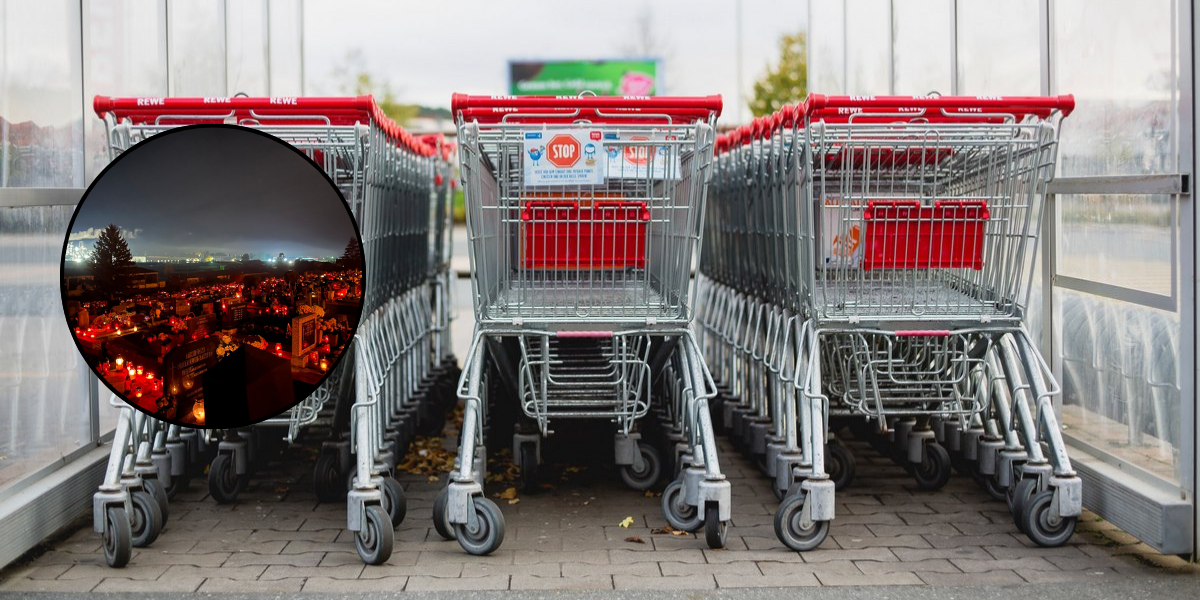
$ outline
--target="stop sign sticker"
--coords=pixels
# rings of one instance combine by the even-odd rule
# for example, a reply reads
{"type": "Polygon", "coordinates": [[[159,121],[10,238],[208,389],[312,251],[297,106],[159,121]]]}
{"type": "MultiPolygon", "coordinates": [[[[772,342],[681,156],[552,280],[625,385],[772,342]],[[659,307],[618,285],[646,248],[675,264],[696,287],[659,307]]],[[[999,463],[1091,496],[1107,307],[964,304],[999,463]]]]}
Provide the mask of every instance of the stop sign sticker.
{"type": "MultiPolygon", "coordinates": [[[[624,152],[624,160],[633,165],[642,166],[646,165],[653,159],[654,151],[653,147],[646,145],[630,145],[625,147],[624,152]]],[[[642,136],[635,136],[629,139],[633,141],[649,141],[649,138],[642,136]]]]}
{"type": "Polygon", "coordinates": [[[523,167],[524,186],[576,185],[603,184],[607,168],[607,155],[600,132],[584,129],[569,129],[565,130],[533,131],[523,133],[523,167]]]}
{"type": "Polygon", "coordinates": [[[553,136],[547,145],[547,160],[555,166],[559,168],[569,168],[575,166],[579,161],[582,153],[580,143],[573,136],[562,134],[558,134],[553,136]]]}

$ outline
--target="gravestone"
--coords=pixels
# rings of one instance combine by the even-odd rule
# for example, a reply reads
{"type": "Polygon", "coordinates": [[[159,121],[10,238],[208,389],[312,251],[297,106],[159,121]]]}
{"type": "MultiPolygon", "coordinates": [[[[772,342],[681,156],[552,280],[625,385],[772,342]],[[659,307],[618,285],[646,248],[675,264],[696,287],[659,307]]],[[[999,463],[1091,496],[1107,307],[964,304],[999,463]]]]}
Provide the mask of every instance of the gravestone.
{"type": "Polygon", "coordinates": [[[177,316],[186,316],[190,311],[190,302],[186,301],[177,301],[175,307],[175,311],[177,316]]]}
{"type": "Polygon", "coordinates": [[[240,298],[226,298],[221,302],[225,308],[222,315],[222,326],[227,329],[235,327],[246,319],[246,303],[240,298]]]}
{"type": "Polygon", "coordinates": [[[306,365],[308,353],[314,350],[320,341],[318,323],[319,317],[314,314],[307,314],[292,319],[291,330],[292,334],[291,361],[293,367],[302,368],[306,365]]]}
{"type": "Polygon", "coordinates": [[[203,374],[204,388],[208,392],[205,404],[206,420],[205,425],[210,428],[239,427],[277,414],[292,405],[296,399],[290,365],[286,360],[268,352],[244,344],[203,374]]]}
{"type": "Polygon", "coordinates": [[[175,414],[167,417],[180,420],[192,412],[194,405],[198,402],[204,402],[204,385],[203,374],[217,362],[216,349],[219,341],[214,337],[209,337],[182,345],[169,352],[163,360],[165,394],[175,397],[175,414]]]}
{"type": "Polygon", "coordinates": [[[187,320],[187,340],[200,339],[209,335],[215,331],[218,326],[216,314],[204,314],[187,320]]]}

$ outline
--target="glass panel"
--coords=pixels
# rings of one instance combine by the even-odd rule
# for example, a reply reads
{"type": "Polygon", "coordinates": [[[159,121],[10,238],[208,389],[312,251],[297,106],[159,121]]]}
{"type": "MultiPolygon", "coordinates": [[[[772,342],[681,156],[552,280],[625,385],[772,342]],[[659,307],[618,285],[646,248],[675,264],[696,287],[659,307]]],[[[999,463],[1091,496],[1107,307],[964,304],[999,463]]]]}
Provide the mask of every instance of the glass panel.
{"type": "Polygon", "coordinates": [[[268,96],[267,0],[242,0],[227,4],[227,70],[228,94],[244,93],[251,96],[268,96]]]}
{"type": "Polygon", "coordinates": [[[28,2],[0,0],[0,187],[82,187],[84,180],[81,87],[80,9],[78,2],[65,1],[28,2]]]}
{"type": "Polygon", "coordinates": [[[845,49],[845,16],[843,0],[810,1],[809,44],[810,61],[808,74],[810,79],[808,89],[810,93],[841,94],[845,92],[845,86],[843,81],[845,49]]]}
{"type": "Polygon", "coordinates": [[[894,93],[904,95],[926,94],[935,91],[945,95],[951,94],[951,0],[904,0],[900,2],[893,2],[894,93]]]}
{"type": "Polygon", "coordinates": [[[303,8],[301,0],[269,0],[270,90],[271,95],[303,95],[303,8]]]}
{"type": "Polygon", "coordinates": [[[1175,203],[1170,196],[1122,195],[1071,195],[1058,197],[1059,219],[1057,246],[1057,272],[1069,276],[1170,296],[1172,292],[1172,250],[1175,244],[1173,233],[1176,229],[1175,203]]]}
{"type": "Polygon", "coordinates": [[[889,93],[890,86],[888,68],[890,58],[888,45],[889,35],[889,0],[857,0],[847,4],[846,18],[851,25],[846,32],[847,83],[845,93],[855,94],[884,95],[889,93]]]}
{"type": "Polygon", "coordinates": [[[958,68],[959,94],[1034,95],[1040,93],[1039,0],[1012,0],[1001,2],[986,0],[960,0],[958,4],[958,68]]]}
{"type": "Polygon", "coordinates": [[[1180,482],[1181,400],[1179,384],[1179,314],[1060,289],[1056,293],[1056,310],[1062,344],[1063,425],[1065,433],[1076,441],[1116,457],[1161,479],[1176,483],[1180,482]]]}
{"type": "Polygon", "coordinates": [[[170,24],[168,36],[171,80],[171,96],[226,96],[225,33],[224,2],[220,0],[195,0],[187,2],[171,2],[168,9],[170,24]]]}
{"type": "Polygon", "coordinates": [[[1176,40],[1172,27],[1173,2],[1169,0],[1149,0],[1138,3],[1134,11],[1127,2],[1115,0],[1061,0],[1054,3],[1054,59],[1055,89],[1060,93],[1071,93],[1077,96],[1077,109],[1064,121],[1058,173],[1073,176],[1177,172],[1176,142],[1172,137],[1176,87],[1179,76],[1174,65],[1176,40]]]}
{"type": "Polygon", "coordinates": [[[86,108],[84,116],[88,183],[109,163],[105,126],[91,109],[91,100],[96,95],[121,96],[161,96],[167,94],[166,26],[164,4],[161,0],[88,0],[88,46],[84,53],[85,59],[84,95],[86,108]]]}
{"type": "Polygon", "coordinates": [[[59,289],[59,277],[64,233],[73,214],[73,206],[0,208],[0,282],[0,338],[6,341],[0,345],[0,490],[32,471],[42,468],[89,443],[91,434],[87,371],[64,318],[59,289]]]}

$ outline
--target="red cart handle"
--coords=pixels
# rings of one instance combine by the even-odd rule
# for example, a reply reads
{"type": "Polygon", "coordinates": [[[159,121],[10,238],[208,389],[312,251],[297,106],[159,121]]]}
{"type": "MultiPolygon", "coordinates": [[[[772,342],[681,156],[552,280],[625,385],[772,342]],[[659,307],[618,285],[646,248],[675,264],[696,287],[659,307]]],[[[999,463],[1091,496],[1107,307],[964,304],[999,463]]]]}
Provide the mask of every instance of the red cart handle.
{"type": "Polygon", "coordinates": [[[271,117],[271,123],[288,123],[289,116],[304,124],[311,124],[315,116],[328,119],[330,124],[341,126],[372,122],[396,141],[397,145],[421,156],[433,157],[437,152],[436,146],[416,138],[393,121],[382,111],[370,95],[351,97],[110,97],[98,95],[93,99],[93,109],[101,119],[111,112],[118,120],[126,119],[137,124],[149,124],[161,117],[173,117],[172,122],[218,123],[231,113],[238,121],[260,117],[271,117]]]}
{"type": "Polygon", "coordinates": [[[608,111],[601,109],[574,109],[552,108],[537,109],[527,108],[465,108],[456,113],[465,121],[488,125],[506,122],[521,123],[571,124],[582,119],[595,124],[666,124],[668,117],[673,124],[689,124],[708,118],[712,113],[705,109],[670,109],[659,111],[631,111],[627,109],[615,109],[608,111]]]}
{"type": "Polygon", "coordinates": [[[921,109],[945,109],[949,112],[973,112],[969,109],[990,109],[992,113],[1004,110],[1020,112],[1027,112],[1039,110],[1058,110],[1063,112],[1063,116],[1069,115],[1075,107],[1074,95],[1044,96],[839,96],[828,96],[821,94],[811,94],[804,102],[804,114],[811,114],[815,111],[828,108],[860,108],[868,111],[877,109],[894,110],[906,108],[921,109]]]}
{"type": "Polygon", "coordinates": [[[700,109],[712,112],[719,116],[723,107],[723,98],[719,95],[674,97],[670,96],[529,96],[471,95],[456,93],[452,95],[451,109],[453,115],[462,110],[474,108],[574,109],[625,110],[644,112],[663,112],[672,109],[700,109]]]}

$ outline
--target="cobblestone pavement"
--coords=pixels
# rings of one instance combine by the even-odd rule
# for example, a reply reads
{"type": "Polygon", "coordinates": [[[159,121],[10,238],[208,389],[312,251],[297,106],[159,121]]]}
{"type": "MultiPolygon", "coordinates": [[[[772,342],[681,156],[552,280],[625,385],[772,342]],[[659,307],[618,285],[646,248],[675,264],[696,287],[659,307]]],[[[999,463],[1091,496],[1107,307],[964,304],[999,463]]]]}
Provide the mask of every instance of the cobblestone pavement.
{"type": "MultiPolygon", "coordinates": [[[[171,503],[169,522],[153,547],[135,550],[129,566],[118,570],[105,566],[98,537],[85,522],[77,532],[47,545],[44,552],[0,572],[0,591],[113,592],[353,592],[357,591],[695,589],[793,586],[1038,584],[1060,582],[1128,581],[1128,576],[1185,577],[1200,583],[1195,568],[1174,557],[1164,557],[1089,512],[1069,546],[1052,549],[1036,548],[1014,529],[1003,503],[991,500],[967,478],[955,477],[942,492],[918,491],[904,471],[860,444],[851,445],[860,462],[857,482],[839,496],[838,512],[829,540],[818,550],[801,554],[784,550],[774,535],[771,522],[776,503],[765,478],[729,446],[722,444],[723,468],[733,483],[733,518],[727,550],[709,550],[701,539],[653,532],[664,525],[657,498],[628,490],[602,461],[586,461],[551,469],[546,490],[512,500],[498,499],[508,522],[503,547],[489,557],[474,557],[434,533],[429,516],[438,484],[426,476],[401,475],[408,492],[408,516],[397,532],[396,550],[385,566],[363,566],[345,529],[345,503],[317,504],[309,481],[315,445],[294,447],[256,477],[234,505],[216,505],[201,479],[171,503]],[[618,526],[627,517],[633,517],[630,528],[618,526]]],[[[507,484],[490,484],[488,494],[502,494],[507,484]]]]}

